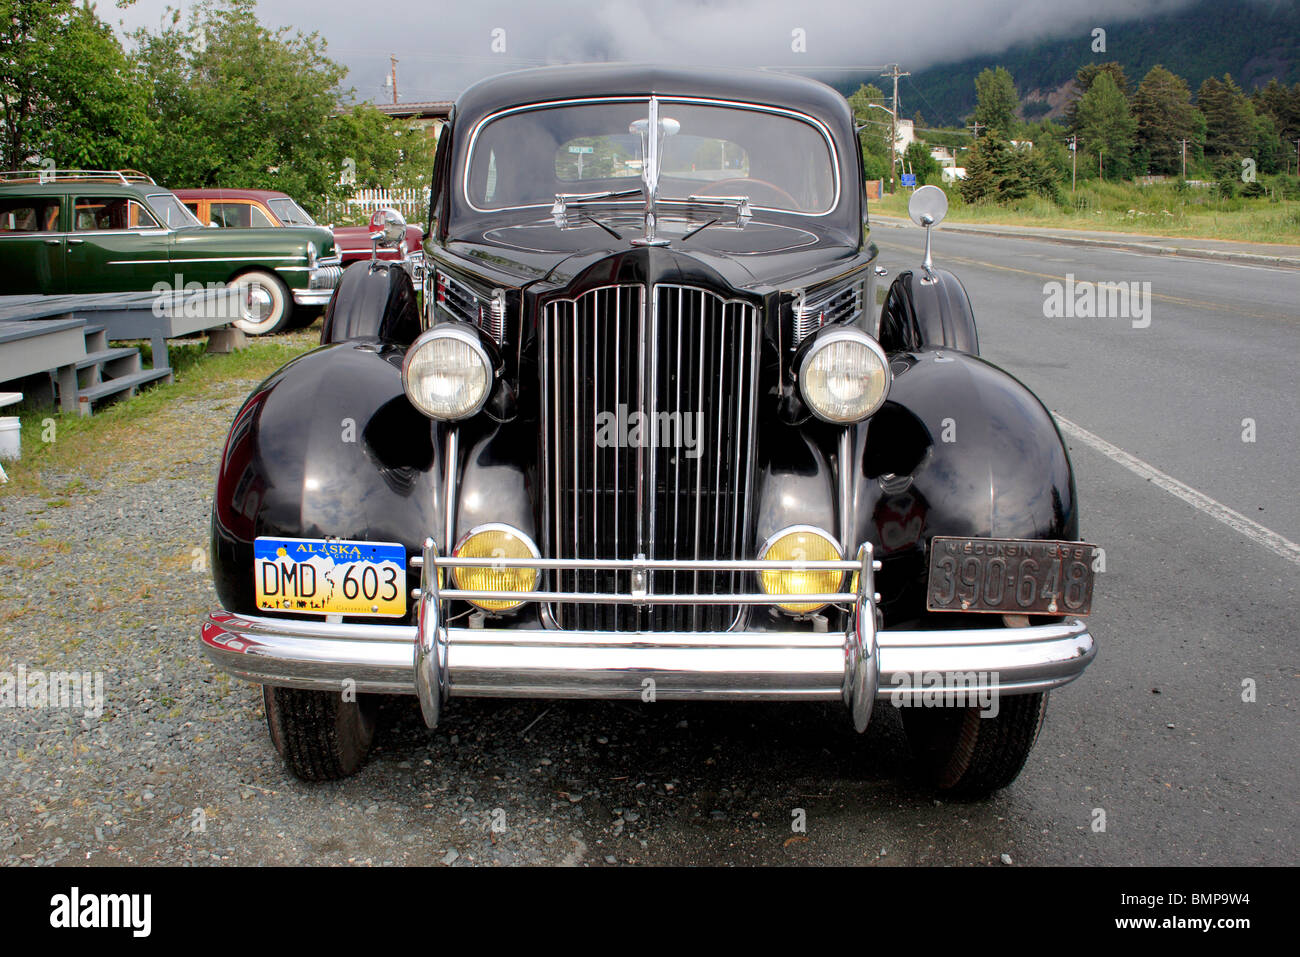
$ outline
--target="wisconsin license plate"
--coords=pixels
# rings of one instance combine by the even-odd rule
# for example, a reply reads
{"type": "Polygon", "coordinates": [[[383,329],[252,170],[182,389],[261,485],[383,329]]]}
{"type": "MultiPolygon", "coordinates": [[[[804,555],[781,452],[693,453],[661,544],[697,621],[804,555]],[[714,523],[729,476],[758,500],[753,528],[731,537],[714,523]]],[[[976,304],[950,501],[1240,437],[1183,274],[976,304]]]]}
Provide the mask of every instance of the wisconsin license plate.
{"type": "Polygon", "coordinates": [[[256,538],[254,545],[254,568],[257,609],[331,615],[404,616],[406,612],[406,551],[402,544],[335,540],[256,538]]]}
{"type": "Polygon", "coordinates": [[[1013,614],[1087,615],[1090,611],[1094,582],[1095,545],[1078,542],[937,537],[932,542],[927,592],[927,610],[1013,614]]]}

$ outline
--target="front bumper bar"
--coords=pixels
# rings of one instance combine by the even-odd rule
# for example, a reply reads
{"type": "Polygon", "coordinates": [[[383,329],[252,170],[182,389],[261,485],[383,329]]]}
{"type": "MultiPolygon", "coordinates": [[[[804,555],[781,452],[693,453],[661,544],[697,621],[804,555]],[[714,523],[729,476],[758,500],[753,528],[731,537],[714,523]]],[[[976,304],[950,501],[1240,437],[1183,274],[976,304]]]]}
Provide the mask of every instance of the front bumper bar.
{"type": "MultiPolygon", "coordinates": [[[[1095,656],[1095,644],[1084,623],[1077,620],[1019,628],[932,630],[877,630],[870,549],[863,546],[849,628],[844,632],[618,633],[531,629],[449,627],[442,619],[435,576],[424,573],[415,625],[329,623],[213,612],[202,626],[202,649],[217,666],[237,677],[257,683],[336,691],[349,681],[362,693],[416,694],[428,725],[435,726],[449,696],[576,698],[779,700],[844,700],[859,731],[867,727],[874,700],[891,699],[896,703],[919,703],[934,683],[925,677],[961,675],[966,694],[1019,694],[1053,689],[1078,677],[1095,656]]],[[[425,571],[444,563],[426,546],[425,571]]]]}
{"type": "Polygon", "coordinates": [[[341,278],[342,269],[336,260],[323,261],[309,271],[307,288],[293,290],[293,301],[299,305],[323,305],[328,303],[341,278]]]}

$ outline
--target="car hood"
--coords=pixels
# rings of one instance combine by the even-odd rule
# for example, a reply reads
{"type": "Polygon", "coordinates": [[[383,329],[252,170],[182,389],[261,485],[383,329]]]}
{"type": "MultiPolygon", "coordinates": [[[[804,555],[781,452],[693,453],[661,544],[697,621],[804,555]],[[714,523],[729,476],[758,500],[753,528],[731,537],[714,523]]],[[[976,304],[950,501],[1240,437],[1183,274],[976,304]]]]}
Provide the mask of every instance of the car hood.
{"type": "MultiPolygon", "coordinates": [[[[736,288],[786,284],[815,270],[825,270],[828,261],[859,255],[857,238],[793,217],[781,222],[751,222],[742,229],[715,224],[690,235],[699,225],[661,221],[659,235],[670,242],[664,249],[693,259],[714,270],[736,288]]],[[[488,257],[499,267],[518,272],[524,282],[550,275],[554,279],[581,271],[593,262],[612,255],[644,247],[632,245],[642,231],[625,220],[601,219],[623,235],[616,238],[594,223],[560,229],[549,220],[488,223],[449,245],[463,255],[477,258],[488,257]]]]}

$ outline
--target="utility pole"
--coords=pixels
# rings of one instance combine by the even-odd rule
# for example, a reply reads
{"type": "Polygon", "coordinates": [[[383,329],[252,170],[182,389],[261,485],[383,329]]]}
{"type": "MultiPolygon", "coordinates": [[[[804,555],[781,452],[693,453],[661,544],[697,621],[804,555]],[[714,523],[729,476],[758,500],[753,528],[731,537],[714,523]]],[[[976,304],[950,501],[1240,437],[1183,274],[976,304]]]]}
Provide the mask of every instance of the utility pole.
{"type": "Polygon", "coordinates": [[[1186,148],[1188,140],[1184,138],[1180,141],[1182,150],[1182,176],[1183,180],[1186,180],[1186,148]]]}
{"type": "Polygon", "coordinates": [[[1297,148],[1297,176],[1300,177],[1300,138],[1295,141],[1297,148]]]}
{"type": "Polygon", "coordinates": [[[1075,191],[1077,182],[1077,135],[1072,134],[1070,138],[1070,148],[1072,159],[1072,195],[1075,191]]]}
{"type": "Polygon", "coordinates": [[[1104,180],[1103,159],[1104,147],[1099,147],[1098,155],[1099,163],[1099,180],[1104,180]]]}
{"type": "Polygon", "coordinates": [[[891,67],[889,72],[880,74],[884,77],[893,77],[893,94],[891,115],[892,119],[890,148],[891,154],[891,175],[890,182],[891,192],[894,188],[897,154],[898,89],[898,79],[903,76],[910,76],[910,72],[900,71],[899,64],[895,63],[891,67]]]}
{"type": "Polygon", "coordinates": [[[393,93],[393,105],[398,105],[398,91],[396,69],[398,61],[395,56],[390,55],[390,83],[393,93]]]}
{"type": "Polygon", "coordinates": [[[975,121],[970,125],[965,128],[972,130],[974,138],[977,139],[979,134],[979,129],[982,127],[987,128],[987,127],[975,121]]]}

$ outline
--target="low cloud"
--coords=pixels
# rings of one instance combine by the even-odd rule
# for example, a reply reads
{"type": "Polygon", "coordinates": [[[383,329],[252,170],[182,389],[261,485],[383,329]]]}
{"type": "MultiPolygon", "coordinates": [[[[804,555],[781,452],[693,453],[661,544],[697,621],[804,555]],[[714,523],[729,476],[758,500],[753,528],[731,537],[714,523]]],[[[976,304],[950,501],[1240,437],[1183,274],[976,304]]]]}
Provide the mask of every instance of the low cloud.
{"type": "MultiPolygon", "coordinates": [[[[330,55],[348,66],[358,98],[382,100],[392,95],[384,86],[391,54],[398,56],[398,83],[402,101],[452,98],[477,78],[545,63],[617,60],[813,69],[842,67],[863,68],[897,62],[914,71],[942,62],[998,52],[1027,41],[1078,35],[1081,51],[1088,51],[1092,27],[1106,27],[1111,44],[1121,43],[1123,24],[1185,7],[1193,0],[1090,0],[1086,7],[1066,0],[934,0],[909,7],[905,16],[893,0],[825,0],[797,5],[785,0],[549,0],[545,2],[486,0],[472,4],[430,3],[426,0],[388,0],[377,10],[349,4],[325,5],[316,0],[262,0],[258,13],[267,24],[318,31],[328,41],[330,55]],[[806,31],[806,53],[791,50],[794,29],[806,31]],[[504,30],[505,53],[492,51],[493,30],[504,30]]],[[[123,21],[126,28],[158,26],[167,0],[139,0],[124,12],[100,8],[106,19],[123,21]]]]}

